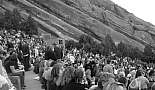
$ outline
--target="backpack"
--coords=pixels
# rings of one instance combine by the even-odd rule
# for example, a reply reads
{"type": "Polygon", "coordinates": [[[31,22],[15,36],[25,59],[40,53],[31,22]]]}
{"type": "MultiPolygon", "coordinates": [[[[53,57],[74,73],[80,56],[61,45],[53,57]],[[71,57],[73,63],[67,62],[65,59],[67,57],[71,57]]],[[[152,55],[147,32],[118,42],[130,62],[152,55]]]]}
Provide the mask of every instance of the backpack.
{"type": "Polygon", "coordinates": [[[118,82],[114,82],[109,84],[108,85],[106,88],[106,90],[127,90],[127,89],[124,84],[118,82]]]}

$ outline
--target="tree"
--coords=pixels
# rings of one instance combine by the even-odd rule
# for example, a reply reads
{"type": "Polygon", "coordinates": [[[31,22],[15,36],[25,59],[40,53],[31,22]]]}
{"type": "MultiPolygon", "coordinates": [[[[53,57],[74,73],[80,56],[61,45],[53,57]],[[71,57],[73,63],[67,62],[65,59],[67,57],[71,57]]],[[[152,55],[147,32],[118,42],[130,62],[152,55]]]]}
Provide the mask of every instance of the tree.
{"type": "Polygon", "coordinates": [[[117,51],[118,49],[117,54],[117,55],[121,57],[123,56],[123,52],[124,54],[126,50],[126,47],[124,43],[122,42],[120,42],[117,47],[117,51]]]}
{"type": "Polygon", "coordinates": [[[3,22],[3,28],[7,29],[7,30],[12,28],[13,27],[12,24],[12,20],[11,22],[12,18],[11,20],[12,16],[12,12],[10,11],[6,11],[4,15],[3,22]]]}
{"type": "Polygon", "coordinates": [[[33,35],[37,35],[38,33],[37,23],[35,22],[31,16],[30,15],[26,21],[21,23],[21,30],[25,32],[26,34],[33,35]]]}
{"type": "Polygon", "coordinates": [[[148,45],[146,45],[144,49],[144,55],[147,56],[152,56],[153,55],[152,48],[148,45]]]}
{"type": "Polygon", "coordinates": [[[12,18],[11,17],[12,21],[13,29],[15,30],[19,30],[20,23],[22,22],[22,18],[18,10],[16,9],[14,9],[12,13],[13,13],[12,18]]]}
{"type": "Polygon", "coordinates": [[[94,54],[104,54],[104,48],[101,44],[95,43],[92,45],[91,46],[91,50],[90,51],[94,54]]]}
{"type": "Polygon", "coordinates": [[[72,40],[67,40],[65,43],[65,45],[66,49],[70,50],[75,47],[76,47],[76,42],[72,40]]]}
{"type": "Polygon", "coordinates": [[[87,43],[85,44],[83,49],[87,52],[91,52],[91,48],[92,48],[91,44],[87,43]]]}
{"type": "Polygon", "coordinates": [[[109,34],[107,34],[105,38],[105,45],[104,43],[105,48],[105,52],[106,54],[110,54],[110,52],[116,52],[116,47],[114,42],[109,34]]]}
{"type": "Polygon", "coordinates": [[[93,44],[94,40],[89,36],[85,35],[81,35],[79,39],[79,43],[83,44],[90,43],[88,44],[93,44]]]}
{"type": "Polygon", "coordinates": [[[22,18],[18,10],[16,9],[14,9],[12,13],[11,11],[6,11],[4,15],[5,16],[1,18],[1,23],[0,21],[1,25],[1,28],[4,28],[8,30],[12,29],[17,30],[19,30],[20,23],[22,22],[22,18]]]}

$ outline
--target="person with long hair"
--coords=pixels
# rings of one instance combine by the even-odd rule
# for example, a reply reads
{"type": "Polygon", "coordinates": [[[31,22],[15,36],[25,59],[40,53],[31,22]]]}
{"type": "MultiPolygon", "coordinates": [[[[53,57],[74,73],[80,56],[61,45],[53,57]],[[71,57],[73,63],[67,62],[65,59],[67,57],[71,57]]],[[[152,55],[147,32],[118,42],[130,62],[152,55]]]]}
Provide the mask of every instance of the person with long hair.
{"type": "Polygon", "coordinates": [[[3,65],[3,61],[2,63],[3,59],[5,59],[4,55],[5,51],[1,50],[0,51],[0,90],[6,90],[15,88],[11,82],[4,67],[3,65]]]}
{"type": "Polygon", "coordinates": [[[75,75],[74,78],[74,82],[70,83],[69,84],[64,86],[62,89],[63,90],[86,90],[85,87],[84,83],[83,85],[82,82],[83,78],[84,80],[84,72],[82,68],[79,68],[75,70],[74,75],[75,75]]]}
{"type": "Polygon", "coordinates": [[[62,63],[58,63],[54,65],[51,71],[51,82],[50,80],[47,84],[47,90],[59,90],[59,88],[61,80],[60,78],[61,78],[63,71],[63,67],[62,63]]]}
{"type": "Polygon", "coordinates": [[[23,89],[27,86],[24,85],[25,79],[25,75],[24,66],[23,65],[19,65],[18,61],[17,54],[16,52],[12,52],[12,53],[8,59],[8,62],[6,62],[5,67],[6,70],[9,76],[19,76],[20,78],[21,86],[23,89]]]}
{"type": "Polygon", "coordinates": [[[68,84],[73,82],[74,76],[74,74],[75,68],[71,66],[67,66],[69,67],[66,67],[62,75],[61,80],[61,84],[60,82],[61,87],[62,87],[68,84]]]}

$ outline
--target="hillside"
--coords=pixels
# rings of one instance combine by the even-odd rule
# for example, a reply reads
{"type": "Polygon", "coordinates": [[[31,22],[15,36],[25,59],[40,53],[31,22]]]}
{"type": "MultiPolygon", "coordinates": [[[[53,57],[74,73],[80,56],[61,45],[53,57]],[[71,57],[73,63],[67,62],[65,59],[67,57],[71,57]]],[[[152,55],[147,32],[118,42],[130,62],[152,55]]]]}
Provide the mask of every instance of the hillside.
{"type": "Polygon", "coordinates": [[[145,45],[149,45],[155,48],[155,26],[137,17],[133,14],[131,13],[109,0],[12,0],[13,2],[7,0],[3,0],[3,2],[1,2],[1,6],[0,10],[2,11],[7,10],[12,10],[15,8],[19,9],[20,13],[23,17],[28,17],[26,16],[31,15],[34,20],[39,23],[39,28],[58,37],[69,39],[76,41],[78,40],[79,36],[85,34],[85,35],[89,35],[95,40],[99,42],[103,41],[106,34],[110,34],[116,43],[122,41],[133,46],[138,47],[142,50],[145,46],[145,45]]]}

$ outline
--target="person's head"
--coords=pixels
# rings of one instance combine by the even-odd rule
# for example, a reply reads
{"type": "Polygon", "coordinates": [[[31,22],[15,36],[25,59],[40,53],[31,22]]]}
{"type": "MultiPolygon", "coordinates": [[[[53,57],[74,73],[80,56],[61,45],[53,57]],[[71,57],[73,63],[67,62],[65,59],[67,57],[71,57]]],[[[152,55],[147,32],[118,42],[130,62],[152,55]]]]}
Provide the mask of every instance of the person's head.
{"type": "Polygon", "coordinates": [[[74,74],[75,68],[71,66],[67,66],[69,67],[66,67],[62,75],[61,80],[61,84],[60,82],[61,86],[63,86],[73,81],[74,77],[74,74]]]}
{"type": "Polygon", "coordinates": [[[51,71],[51,80],[54,82],[56,82],[58,78],[62,75],[63,71],[63,67],[61,63],[58,63],[54,65],[51,71]]]}
{"type": "Polygon", "coordinates": [[[109,63],[111,62],[108,58],[107,63],[107,64],[111,64],[109,63]]]}
{"type": "Polygon", "coordinates": [[[100,74],[98,82],[99,87],[103,87],[107,86],[109,82],[111,82],[115,81],[114,78],[115,78],[114,74],[106,72],[104,72],[100,73],[100,74]]]}
{"type": "Polygon", "coordinates": [[[125,77],[125,73],[126,72],[122,71],[118,73],[119,77],[125,77]]]}
{"type": "Polygon", "coordinates": [[[17,61],[17,54],[18,53],[14,52],[10,55],[10,59],[13,61],[17,61]]]}

